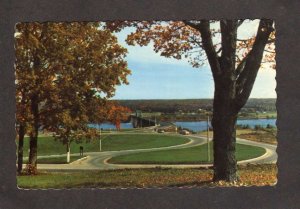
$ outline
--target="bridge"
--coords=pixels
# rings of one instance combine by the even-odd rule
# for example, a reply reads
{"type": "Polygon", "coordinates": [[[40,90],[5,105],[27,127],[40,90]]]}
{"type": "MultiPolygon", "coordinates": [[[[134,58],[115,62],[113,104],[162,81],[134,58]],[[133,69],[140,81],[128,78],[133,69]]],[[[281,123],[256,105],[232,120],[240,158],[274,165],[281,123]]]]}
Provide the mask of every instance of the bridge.
{"type": "Polygon", "coordinates": [[[142,112],[140,111],[136,111],[134,115],[133,113],[130,117],[131,118],[131,122],[134,128],[138,128],[154,126],[160,125],[156,122],[156,119],[144,118],[142,116],[142,112]]]}
{"type": "Polygon", "coordinates": [[[130,115],[132,126],[133,124],[133,128],[138,128],[151,127],[155,126],[160,128],[157,128],[166,131],[176,132],[177,130],[177,125],[171,122],[158,122],[155,117],[155,119],[147,118],[143,117],[142,112],[140,111],[136,111],[135,113],[130,115]]]}

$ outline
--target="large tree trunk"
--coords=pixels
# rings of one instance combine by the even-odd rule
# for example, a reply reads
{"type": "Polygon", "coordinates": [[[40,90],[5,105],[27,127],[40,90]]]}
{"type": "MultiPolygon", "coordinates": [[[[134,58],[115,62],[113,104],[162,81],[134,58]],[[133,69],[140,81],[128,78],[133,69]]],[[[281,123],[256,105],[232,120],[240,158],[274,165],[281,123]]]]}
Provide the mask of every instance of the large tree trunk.
{"type": "Polygon", "coordinates": [[[248,100],[250,94],[262,60],[264,49],[270,35],[273,30],[273,20],[261,20],[257,31],[257,35],[251,50],[236,67],[236,53],[237,29],[242,22],[235,20],[220,20],[221,38],[221,56],[219,56],[213,44],[209,21],[203,20],[198,24],[191,22],[186,23],[200,32],[202,40],[202,44],[205,51],[213,74],[215,85],[215,91],[213,109],[214,107],[212,123],[214,132],[213,141],[214,139],[214,181],[223,180],[232,182],[237,180],[237,163],[235,157],[235,145],[236,139],[235,126],[238,113],[248,100]]]}
{"type": "Polygon", "coordinates": [[[214,174],[213,181],[223,180],[232,182],[237,180],[237,162],[235,156],[236,133],[235,124],[236,126],[237,114],[238,112],[234,111],[233,104],[235,96],[235,81],[229,78],[225,81],[224,77],[222,81],[215,81],[215,91],[213,107],[213,113],[212,124],[213,128],[214,156],[214,174]]]}
{"type": "Polygon", "coordinates": [[[18,136],[19,134],[18,147],[18,165],[17,170],[18,174],[21,174],[22,170],[23,160],[23,148],[24,142],[25,130],[25,126],[22,124],[20,124],[19,131],[18,136]]]}
{"type": "Polygon", "coordinates": [[[28,164],[29,168],[28,173],[30,174],[34,174],[36,172],[37,164],[37,139],[38,135],[35,133],[31,136],[30,137],[30,141],[29,146],[30,150],[29,155],[29,160],[28,164]]]}
{"type": "Polygon", "coordinates": [[[37,96],[33,96],[31,100],[31,109],[33,116],[33,129],[30,135],[30,142],[29,146],[30,150],[29,154],[28,171],[27,169],[28,174],[35,174],[37,171],[37,142],[38,138],[39,122],[39,116],[38,103],[37,96]]]}
{"type": "Polygon", "coordinates": [[[237,115],[228,115],[224,112],[223,114],[214,114],[212,123],[214,130],[213,134],[214,150],[214,172],[213,181],[223,180],[231,182],[238,180],[236,172],[237,170],[237,163],[235,155],[236,136],[235,126],[237,115]]]}

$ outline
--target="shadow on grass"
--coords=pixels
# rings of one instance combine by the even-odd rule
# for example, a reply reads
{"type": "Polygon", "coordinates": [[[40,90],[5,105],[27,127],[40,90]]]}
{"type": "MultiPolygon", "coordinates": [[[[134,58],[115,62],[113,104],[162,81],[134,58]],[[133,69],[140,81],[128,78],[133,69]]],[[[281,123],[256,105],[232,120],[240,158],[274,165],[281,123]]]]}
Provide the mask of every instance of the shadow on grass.
{"type": "Polygon", "coordinates": [[[213,183],[213,181],[211,180],[207,180],[203,181],[196,181],[185,183],[181,183],[171,184],[166,187],[194,187],[207,186],[213,183]]]}

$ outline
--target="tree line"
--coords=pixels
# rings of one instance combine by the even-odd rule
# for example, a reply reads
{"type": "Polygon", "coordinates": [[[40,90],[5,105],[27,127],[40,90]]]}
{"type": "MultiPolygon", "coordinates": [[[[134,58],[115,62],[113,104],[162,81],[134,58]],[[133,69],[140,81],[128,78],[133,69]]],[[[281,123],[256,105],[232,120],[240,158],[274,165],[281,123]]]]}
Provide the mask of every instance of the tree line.
{"type": "MultiPolygon", "coordinates": [[[[121,105],[129,108],[132,110],[140,110],[144,112],[159,112],[166,113],[187,112],[198,112],[199,109],[208,111],[212,111],[213,107],[213,99],[183,99],[173,100],[169,99],[163,100],[158,100],[155,99],[151,100],[114,100],[121,105]]],[[[264,111],[276,111],[276,99],[249,99],[245,105],[241,110],[247,112],[264,111]]]]}

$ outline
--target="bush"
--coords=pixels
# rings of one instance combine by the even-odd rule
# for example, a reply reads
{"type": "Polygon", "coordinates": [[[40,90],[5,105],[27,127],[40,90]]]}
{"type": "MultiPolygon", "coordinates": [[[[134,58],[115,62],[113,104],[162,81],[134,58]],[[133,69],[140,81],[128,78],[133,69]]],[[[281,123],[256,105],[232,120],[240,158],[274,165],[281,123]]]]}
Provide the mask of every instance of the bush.
{"type": "Polygon", "coordinates": [[[264,128],[260,125],[255,125],[254,128],[256,130],[260,130],[264,128]]]}
{"type": "Polygon", "coordinates": [[[245,125],[243,125],[242,128],[245,129],[249,129],[251,127],[247,124],[245,125]]]}
{"type": "Polygon", "coordinates": [[[241,129],[249,129],[251,127],[247,124],[245,125],[236,125],[236,128],[241,129]]]}

